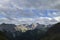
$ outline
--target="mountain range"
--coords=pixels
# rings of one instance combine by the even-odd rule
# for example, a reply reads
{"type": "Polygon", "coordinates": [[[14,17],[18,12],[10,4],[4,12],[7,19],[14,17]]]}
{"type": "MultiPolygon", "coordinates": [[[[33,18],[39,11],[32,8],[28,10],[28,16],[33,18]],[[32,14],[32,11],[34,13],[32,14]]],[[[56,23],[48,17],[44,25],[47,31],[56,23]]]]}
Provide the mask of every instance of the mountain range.
{"type": "Polygon", "coordinates": [[[10,31],[11,32],[20,31],[24,32],[28,30],[40,29],[43,30],[48,27],[51,27],[53,25],[46,25],[37,23],[33,23],[28,25],[29,24],[21,24],[21,25],[9,24],[2,23],[1,25],[0,23],[0,30],[3,31],[10,31]]]}

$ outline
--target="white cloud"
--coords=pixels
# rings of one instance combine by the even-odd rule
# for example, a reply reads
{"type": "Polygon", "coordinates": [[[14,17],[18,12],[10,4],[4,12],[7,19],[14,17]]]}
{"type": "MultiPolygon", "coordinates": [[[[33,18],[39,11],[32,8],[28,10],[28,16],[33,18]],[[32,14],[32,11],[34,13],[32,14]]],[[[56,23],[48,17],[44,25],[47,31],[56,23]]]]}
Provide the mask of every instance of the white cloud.
{"type": "Polygon", "coordinates": [[[0,0],[0,4],[3,4],[1,5],[6,4],[10,2],[10,0],[0,0]]]}
{"type": "Polygon", "coordinates": [[[0,18],[0,23],[4,23],[13,24],[29,24],[34,23],[47,24],[54,24],[60,21],[60,17],[51,18],[47,17],[41,17],[37,18],[19,18],[21,19],[17,18],[11,18],[14,20],[10,20],[6,18],[0,18]]]}
{"type": "Polygon", "coordinates": [[[53,18],[59,22],[60,22],[60,16],[56,17],[53,18]]]}
{"type": "Polygon", "coordinates": [[[0,18],[0,24],[3,23],[14,24],[30,24],[35,20],[31,18],[19,18],[21,19],[17,18],[11,18],[14,20],[10,20],[6,18],[0,18]]]}
{"type": "Polygon", "coordinates": [[[32,8],[44,9],[60,9],[59,4],[60,4],[60,0],[0,0],[0,4],[2,4],[4,8],[8,8],[9,9],[13,7],[15,9],[16,8],[20,9],[23,8],[21,9],[26,8],[30,8],[34,9],[32,8]]]}
{"type": "Polygon", "coordinates": [[[54,9],[60,10],[60,6],[59,5],[60,5],[60,0],[0,0],[0,12],[5,18],[8,18],[6,20],[3,20],[5,22],[5,21],[8,23],[15,23],[17,24],[22,22],[23,23],[26,22],[26,23],[31,23],[35,21],[39,22],[39,23],[44,23],[45,24],[45,23],[48,23],[48,22],[51,23],[51,21],[53,21],[53,23],[56,22],[56,20],[59,21],[60,17],[57,17],[57,16],[60,16],[60,11],[59,12],[53,12],[51,13],[51,12],[46,13],[48,14],[48,16],[52,17],[52,18],[49,18],[49,17],[40,17],[40,16],[44,16],[45,15],[45,12],[44,11],[45,9],[47,10],[47,9],[51,9],[54,10],[54,9]],[[38,12],[34,12],[38,10],[38,12]],[[44,10],[41,12],[40,10],[44,10]],[[9,21],[6,21],[6,20],[9,20],[9,21]],[[33,12],[34,9],[35,11],[33,12]],[[19,19],[17,20],[18,17],[19,19]],[[38,16],[38,15],[40,15],[38,16]],[[23,17],[25,17],[23,18],[23,17]],[[27,17],[29,17],[27,18],[27,17]],[[56,17],[54,18],[54,17],[56,17]],[[20,17],[20,18],[19,17],[20,17]],[[40,18],[39,18],[40,17],[40,18]],[[54,21],[53,20],[54,20],[54,21]]]}
{"type": "Polygon", "coordinates": [[[53,17],[55,17],[60,16],[60,11],[55,11],[57,12],[53,11],[52,12],[48,12],[48,16],[53,17]]]}
{"type": "MultiPolygon", "coordinates": [[[[21,23],[35,23],[35,22],[42,23],[42,24],[51,24],[52,23],[53,24],[53,23],[59,22],[59,17],[57,17],[60,14],[59,12],[52,12],[52,13],[49,12],[48,14],[51,14],[49,16],[51,16],[52,18],[49,17],[37,17],[38,15],[34,18],[35,15],[36,15],[34,10],[34,12],[32,10],[28,10],[28,12],[26,10],[21,10],[21,13],[17,13],[16,12],[11,10],[11,11],[8,11],[8,12],[6,11],[5,12],[1,12],[2,15],[4,15],[4,17],[8,19],[8,21],[5,20],[1,21],[6,23],[12,23],[12,24],[21,24],[21,23]],[[31,18],[29,18],[29,15],[31,18]],[[27,13],[29,13],[28,15],[27,13]],[[21,18],[20,16],[22,16],[21,18]],[[28,16],[26,17],[26,16],[28,16]],[[34,15],[34,16],[33,16],[34,15]],[[53,15],[54,15],[54,16],[53,15]],[[55,16],[56,16],[56,17],[55,16]],[[28,18],[27,18],[28,17],[28,18]]],[[[44,12],[41,12],[40,14],[45,15],[44,12]]],[[[19,12],[19,11],[18,11],[19,12]]],[[[39,12],[38,12],[39,13],[39,12]]]]}
{"type": "Polygon", "coordinates": [[[41,17],[36,19],[35,20],[36,23],[45,24],[52,24],[57,23],[57,20],[53,19],[54,18],[45,17],[41,17]]]}

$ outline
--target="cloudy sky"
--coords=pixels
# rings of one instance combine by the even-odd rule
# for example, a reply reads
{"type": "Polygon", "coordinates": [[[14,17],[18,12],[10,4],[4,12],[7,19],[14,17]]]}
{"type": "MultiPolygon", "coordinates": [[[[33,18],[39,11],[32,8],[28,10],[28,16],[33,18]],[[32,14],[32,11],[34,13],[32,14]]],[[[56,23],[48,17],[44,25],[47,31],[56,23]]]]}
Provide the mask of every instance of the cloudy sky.
{"type": "Polygon", "coordinates": [[[29,23],[38,23],[36,22],[40,23],[45,24],[50,24],[60,22],[60,0],[0,0],[0,23],[9,23],[16,24],[27,23],[31,24],[29,23]]]}

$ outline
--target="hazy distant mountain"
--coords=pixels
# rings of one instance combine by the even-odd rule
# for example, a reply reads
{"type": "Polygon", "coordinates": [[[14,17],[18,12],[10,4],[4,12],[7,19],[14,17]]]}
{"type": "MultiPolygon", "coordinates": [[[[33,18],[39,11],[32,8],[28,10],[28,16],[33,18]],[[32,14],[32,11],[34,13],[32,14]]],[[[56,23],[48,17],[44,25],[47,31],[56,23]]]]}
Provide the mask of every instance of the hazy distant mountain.
{"type": "Polygon", "coordinates": [[[51,25],[46,25],[37,23],[33,23],[29,25],[27,24],[16,25],[12,24],[6,24],[4,23],[0,25],[0,30],[5,31],[12,31],[10,32],[19,31],[23,31],[24,32],[28,30],[41,29],[41,30],[47,27],[51,27],[51,25]]]}
{"type": "Polygon", "coordinates": [[[17,31],[15,29],[16,25],[12,24],[8,24],[2,23],[0,26],[0,30],[5,31],[11,31],[12,32],[17,31]]]}

